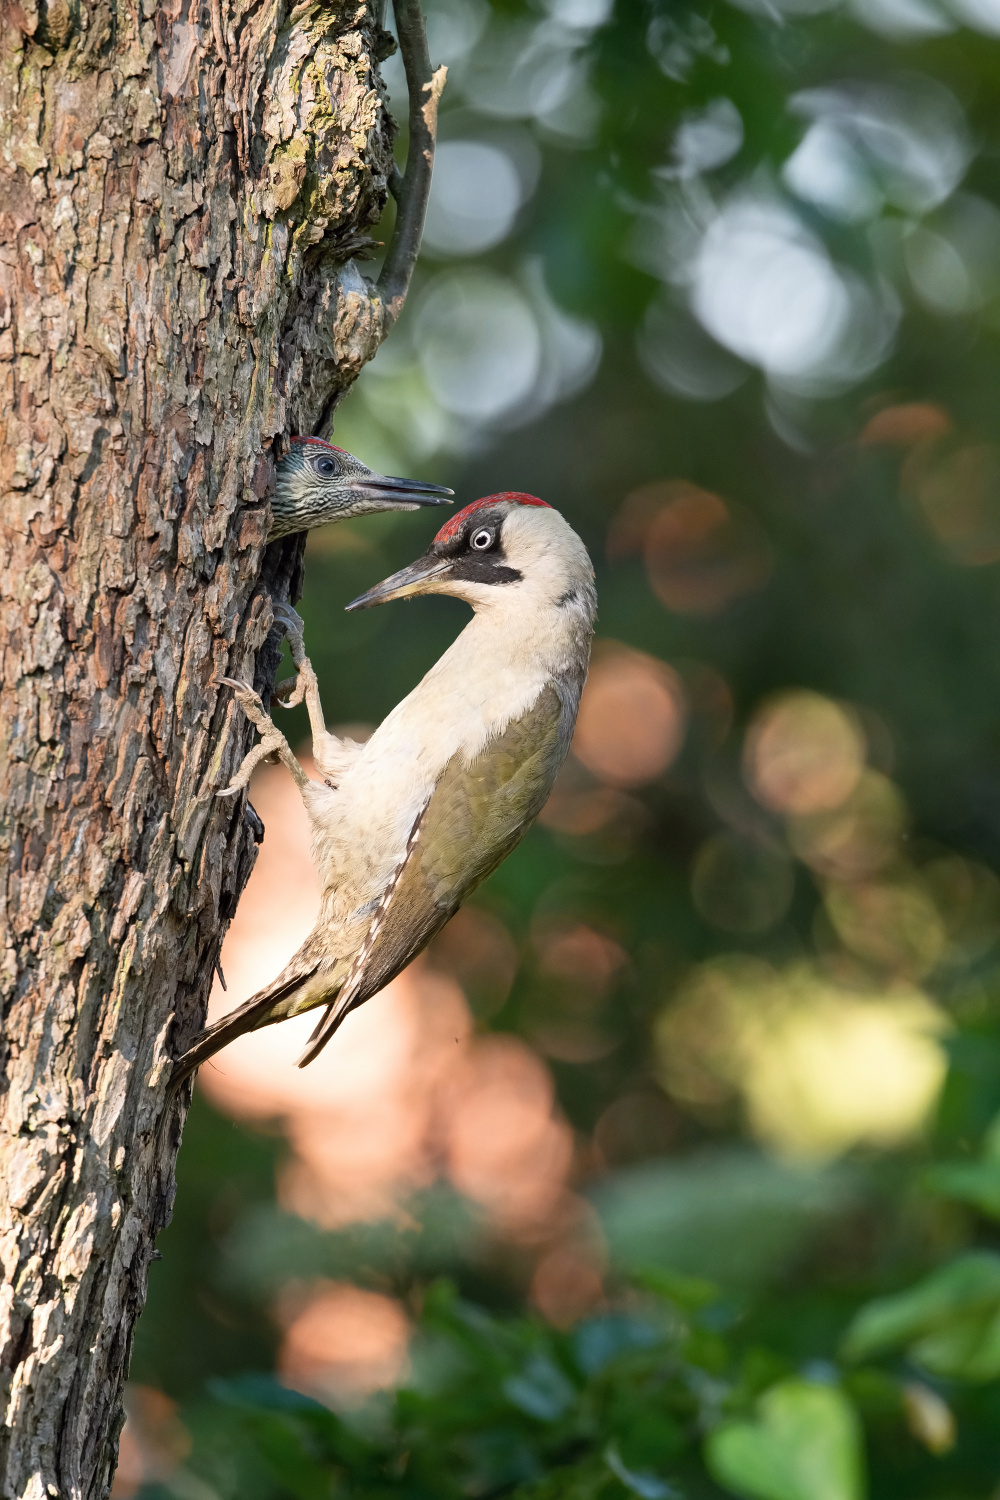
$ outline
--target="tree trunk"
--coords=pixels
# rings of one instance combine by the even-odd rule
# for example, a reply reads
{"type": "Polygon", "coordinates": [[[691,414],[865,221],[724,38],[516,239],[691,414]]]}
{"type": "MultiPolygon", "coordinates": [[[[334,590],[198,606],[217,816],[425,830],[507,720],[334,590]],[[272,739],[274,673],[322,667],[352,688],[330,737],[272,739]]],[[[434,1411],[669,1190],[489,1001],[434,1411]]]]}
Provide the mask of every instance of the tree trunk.
{"type": "MultiPolygon", "coordinates": [[[[253,810],[214,798],[247,747],[246,723],[213,681],[221,673],[248,678],[269,693],[279,657],[269,598],[295,597],[303,550],[298,537],[265,549],[273,438],[318,430],[378,344],[399,303],[363,278],[351,258],[384,206],[393,135],[375,65],[389,43],[370,0],[285,5],[279,0],[0,0],[0,433],[6,428],[0,459],[0,869],[0,986],[4,1007],[0,1109],[0,1357],[7,1421],[0,1443],[3,1497],[103,1497],[110,1487],[133,1324],[142,1306],[155,1235],[169,1219],[183,1105],[164,1118],[169,1061],[201,1028],[220,940],[254,860],[253,810]]],[[[423,106],[430,133],[440,79],[423,106]]]]}

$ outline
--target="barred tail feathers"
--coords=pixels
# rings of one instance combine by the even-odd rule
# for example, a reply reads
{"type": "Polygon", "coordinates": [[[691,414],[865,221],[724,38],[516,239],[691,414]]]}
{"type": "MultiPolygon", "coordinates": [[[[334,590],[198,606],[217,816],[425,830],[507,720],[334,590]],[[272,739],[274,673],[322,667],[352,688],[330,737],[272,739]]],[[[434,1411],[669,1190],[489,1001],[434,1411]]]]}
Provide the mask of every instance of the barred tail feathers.
{"type": "Polygon", "coordinates": [[[204,1030],[192,1045],[176,1062],[171,1080],[172,1087],[176,1087],[200,1066],[237,1037],[329,1002],[335,998],[343,983],[345,965],[324,963],[312,939],[308,939],[276,978],[262,990],[204,1030]]]}

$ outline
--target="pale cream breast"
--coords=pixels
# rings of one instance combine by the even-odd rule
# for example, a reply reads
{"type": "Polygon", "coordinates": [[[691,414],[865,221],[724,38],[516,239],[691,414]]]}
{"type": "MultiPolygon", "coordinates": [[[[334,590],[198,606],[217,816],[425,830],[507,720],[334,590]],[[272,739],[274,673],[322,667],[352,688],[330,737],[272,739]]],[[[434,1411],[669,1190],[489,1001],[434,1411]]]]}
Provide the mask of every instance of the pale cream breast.
{"type": "Polygon", "coordinates": [[[520,581],[483,590],[483,598],[469,598],[476,612],[457,639],[408,696],[399,703],[350,762],[336,789],[321,787],[307,799],[313,826],[314,855],[325,892],[327,921],[366,925],[359,910],[378,900],[403,857],[413,825],[448,762],[459,752],[472,761],[489,741],[529,710],[548,683],[568,672],[588,649],[593,607],[565,608],[567,590],[592,590],[592,569],[582,542],[557,512],[535,510],[527,520],[510,516],[509,560],[524,573],[520,581]]]}

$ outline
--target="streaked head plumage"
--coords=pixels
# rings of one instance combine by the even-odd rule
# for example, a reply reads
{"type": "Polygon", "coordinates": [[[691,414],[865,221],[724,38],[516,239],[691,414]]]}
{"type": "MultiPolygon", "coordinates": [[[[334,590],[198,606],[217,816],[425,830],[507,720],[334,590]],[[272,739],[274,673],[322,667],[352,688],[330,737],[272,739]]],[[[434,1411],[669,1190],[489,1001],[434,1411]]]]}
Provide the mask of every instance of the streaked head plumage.
{"type": "Polygon", "coordinates": [[[346,450],[315,436],[295,436],[277,466],[272,505],[272,524],[269,541],[332,521],[385,510],[413,510],[422,506],[447,504],[453,490],[418,481],[377,474],[346,450]]]}

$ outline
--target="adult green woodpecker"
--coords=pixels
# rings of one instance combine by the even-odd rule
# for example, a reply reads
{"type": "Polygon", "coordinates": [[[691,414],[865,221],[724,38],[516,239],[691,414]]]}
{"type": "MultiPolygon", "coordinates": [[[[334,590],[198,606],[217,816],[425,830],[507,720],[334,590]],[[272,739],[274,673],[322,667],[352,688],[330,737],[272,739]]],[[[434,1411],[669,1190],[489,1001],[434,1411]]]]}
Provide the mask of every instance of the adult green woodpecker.
{"type": "Polygon", "coordinates": [[[517,844],[544,805],[570,744],[587,670],[596,608],[593,568],[584,545],[561,515],[534,496],[507,492],[480,499],[451,518],[422,557],[352,602],[351,610],[430,593],[455,595],[471,605],[475,614],[449,649],[363,745],[336,737],[326,730],[316,679],[305,653],[298,616],[282,608],[298,673],[295,696],[308,707],[319,783],[308,778],[251,688],[224,678],[262,735],[223,796],[244,789],[255,766],[268,755],[278,755],[297,783],[312,825],[312,845],[323,894],[320,916],[311,934],[273,983],[204,1032],[175,1066],[176,1083],[239,1034],[316,1007],[326,1009],[298,1065],[313,1060],[348,1013],[383,988],[422,950],[464,901],[517,844]]]}
{"type": "Polygon", "coordinates": [[[295,437],[276,467],[274,491],[271,498],[272,522],[267,539],[271,541],[333,521],[386,510],[413,510],[426,505],[446,505],[454,492],[446,487],[375,473],[345,450],[313,437],[295,437]]]}

